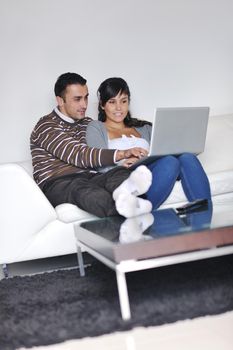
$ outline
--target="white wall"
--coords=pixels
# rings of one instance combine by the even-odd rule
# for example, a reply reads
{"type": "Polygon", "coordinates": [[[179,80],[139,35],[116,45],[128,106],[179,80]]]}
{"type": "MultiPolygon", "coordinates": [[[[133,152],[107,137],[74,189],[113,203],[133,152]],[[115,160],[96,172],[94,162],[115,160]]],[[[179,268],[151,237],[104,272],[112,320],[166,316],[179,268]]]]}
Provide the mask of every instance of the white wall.
{"type": "Polygon", "coordinates": [[[89,115],[95,118],[97,106],[96,91],[101,81],[110,76],[121,76],[128,81],[132,95],[131,109],[134,116],[151,120],[155,106],[177,106],[210,105],[212,114],[227,114],[233,112],[233,22],[232,18],[233,8],[232,0],[46,0],[0,0],[0,37],[1,41],[0,68],[1,125],[0,132],[0,162],[23,160],[30,157],[29,144],[30,133],[38,118],[50,112],[55,103],[53,89],[55,81],[60,74],[69,71],[77,72],[87,78],[90,92],[89,115]]]}

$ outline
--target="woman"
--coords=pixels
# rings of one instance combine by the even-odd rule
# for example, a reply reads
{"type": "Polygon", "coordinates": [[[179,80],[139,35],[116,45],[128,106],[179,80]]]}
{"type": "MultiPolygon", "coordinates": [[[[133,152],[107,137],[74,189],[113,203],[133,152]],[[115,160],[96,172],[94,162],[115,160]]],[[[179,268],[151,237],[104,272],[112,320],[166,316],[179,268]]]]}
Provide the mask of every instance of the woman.
{"type": "MultiPolygon", "coordinates": [[[[98,121],[92,121],[87,128],[87,142],[89,146],[100,148],[123,149],[139,146],[148,150],[151,136],[151,123],[147,121],[132,118],[129,110],[130,96],[130,90],[125,80],[121,78],[113,78],[107,79],[101,83],[97,93],[99,100],[98,111],[99,109],[98,121]]],[[[176,181],[181,180],[182,185],[185,195],[190,202],[202,198],[211,199],[210,187],[208,179],[199,161],[195,155],[189,153],[185,153],[179,156],[164,156],[147,166],[151,171],[153,176],[152,183],[146,194],[147,199],[151,201],[154,209],[158,208],[166,199],[172,190],[176,181]]],[[[120,162],[124,167],[130,167],[137,159],[131,158],[120,162]]]]}

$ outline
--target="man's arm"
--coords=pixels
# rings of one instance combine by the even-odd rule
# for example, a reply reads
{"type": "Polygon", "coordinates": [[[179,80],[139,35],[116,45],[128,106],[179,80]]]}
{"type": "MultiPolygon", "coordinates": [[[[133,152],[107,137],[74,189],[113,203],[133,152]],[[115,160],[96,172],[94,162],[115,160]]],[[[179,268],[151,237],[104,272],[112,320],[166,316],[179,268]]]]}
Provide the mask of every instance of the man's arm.
{"type": "Polygon", "coordinates": [[[31,147],[34,157],[40,157],[44,156],[49,157],[53,157],[60,160],[65,163],[73,165],[77,167],[85,168],[90,167],[97,167],[109,165],[114,165],[114,156],[115,150],[101,149],[86,146],[86,127],[90,119],[86,118],[80,125],[80,129],[75,134],[68,131],[63,127],[51,115],[41,119],[33,130],[31,137],[31,147]]]}

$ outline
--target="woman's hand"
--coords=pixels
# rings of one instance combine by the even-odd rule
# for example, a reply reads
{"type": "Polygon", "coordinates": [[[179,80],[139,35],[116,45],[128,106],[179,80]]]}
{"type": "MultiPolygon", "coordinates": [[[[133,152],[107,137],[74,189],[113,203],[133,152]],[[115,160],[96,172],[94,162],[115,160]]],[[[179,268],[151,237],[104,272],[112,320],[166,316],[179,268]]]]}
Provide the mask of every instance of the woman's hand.
{"type": "Polygon", "coordinates": [[[116,161],[118,161],[122,159],[135,158],[139,159],[148,155],[148,151],[145,149],[139,147],[136,147],[125,150],[118,150],[116,156],[116,161]]]}

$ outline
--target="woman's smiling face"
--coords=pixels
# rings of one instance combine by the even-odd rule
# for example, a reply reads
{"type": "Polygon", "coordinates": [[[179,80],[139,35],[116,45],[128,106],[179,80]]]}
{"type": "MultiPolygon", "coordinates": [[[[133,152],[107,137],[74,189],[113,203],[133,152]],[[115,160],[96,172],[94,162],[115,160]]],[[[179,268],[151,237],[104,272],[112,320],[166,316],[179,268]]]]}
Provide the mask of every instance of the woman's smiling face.
{"type": "Polygon", "coordinates": [[[102,108],[105,112],[106,116],[106,120],[114,122],[116,123],[123,122],[128,113],[129,107],[129,99],[127,94],[123,93],[122,94],[121,91],[114,97],[109,99],[106,103],[102,108]]]}

